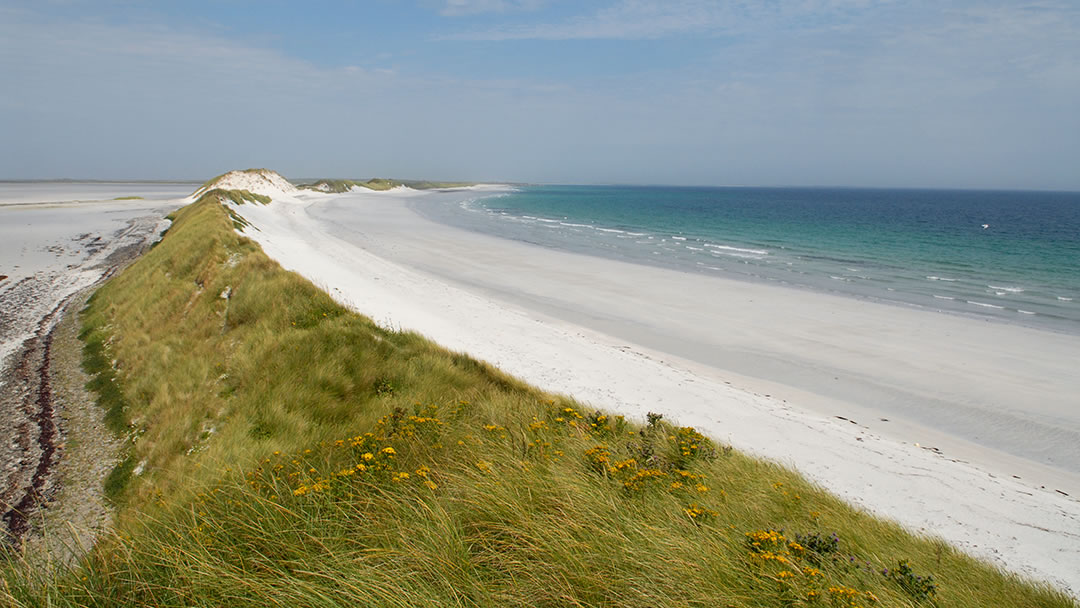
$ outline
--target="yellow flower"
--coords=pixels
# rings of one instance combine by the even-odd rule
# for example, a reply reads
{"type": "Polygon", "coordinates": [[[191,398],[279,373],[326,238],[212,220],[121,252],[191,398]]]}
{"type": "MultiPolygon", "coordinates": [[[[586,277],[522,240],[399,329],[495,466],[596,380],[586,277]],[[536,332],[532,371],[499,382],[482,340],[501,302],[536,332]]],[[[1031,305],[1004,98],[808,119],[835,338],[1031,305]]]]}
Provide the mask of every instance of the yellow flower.
{"type": "Polygon", "coordinates": [[[437,488],[438,486],[434,482],[430,480],[426,480],[424,483],[428,488],[433,490],[437,488]]]}
{"type": "Polygon", "coordinates": [[[361,457],[362,459],[366,461],[370,461],[374,459],[374,455],[372,453],[368,452],[369,453],[364,453],[361,457]]]}
{"type": "Polygon", "coordinates": [[[396,451],[391,447],[387,447],[383,449],[382,448],[381,452],[386,455],[391,456],[396,454],[396,451]]]}

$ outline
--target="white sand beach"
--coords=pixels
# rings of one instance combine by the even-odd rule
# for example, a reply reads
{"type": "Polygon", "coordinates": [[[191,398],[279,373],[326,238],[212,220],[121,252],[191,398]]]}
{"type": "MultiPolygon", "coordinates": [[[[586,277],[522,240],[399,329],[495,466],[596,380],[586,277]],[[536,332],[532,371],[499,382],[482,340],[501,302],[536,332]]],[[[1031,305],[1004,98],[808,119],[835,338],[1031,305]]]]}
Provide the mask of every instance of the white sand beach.
{"type": "Polygon", "coordinates": [[[0,315],[0,361],[6,360],[37,328],[38,322],[68,296],[98,281],[109,270],[108,257],[119,249],[143,243],[150,235],[156,235],[169,224],[162,219],[168,212],[181,206],[192,189],[191,184],[40,182],[0,182],[0,276],[0,300],[4,305],[0,315]],[[140,196],[146,200],[113,200],[125,196],[140,196]]]}
{"type": "Polygon", "coordinates": [[[593,406],[640,418],[650,411],[701,429],[739,449],[789,465],[850,502],[916,530],[935,535],[1006,568],[1077,593],[1080,589],[1080,461],[1069,438],[1080,433],[1079,337],[774,286],[707,277],[562,252],[452,228],[426,220],[407,206],[418,197],[440,195],[403,189],[389,192],[279,193],[269,206],[245,205],[234,208],[255,225],[245,232],[285,267],[303,274],[343,303],[389,327],[414,330],[451,349],[466,352],[545,389],[568,394],[593,406]]]}

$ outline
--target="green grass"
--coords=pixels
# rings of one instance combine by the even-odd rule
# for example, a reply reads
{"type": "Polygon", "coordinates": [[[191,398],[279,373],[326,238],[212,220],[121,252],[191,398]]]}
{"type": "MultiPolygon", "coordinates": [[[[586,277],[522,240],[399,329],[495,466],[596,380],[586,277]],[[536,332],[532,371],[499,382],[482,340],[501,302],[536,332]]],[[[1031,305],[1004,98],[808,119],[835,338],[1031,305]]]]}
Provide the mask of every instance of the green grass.
{"type": "Polygon", "coordinates": [[[1006,575],[935,540],[920,538],[853,508],[780,466],[752,459],[657,416],[642,424],[589,410],[566,398],[544,393],[469,357],[447,351],[413,333],[388,331],[341,307],[301,277],[283,270],[234,229],[217,192],[181,210],[161,243],[96,293],[84,313],[87,367],[114,429],[130,438],[124,462],[109,476],[109,496],[119,505],[116,526],[75,568],[38,568],[13,555],[2,571],[0,598],[15,606],[794,606],[1076,606],[1065,595],[1006,575]]]}
{"type": "MultiPolygon", "coordinates": [[[[249,202],[258,203],[265,205],[270,203],[271,199],[269,196],[253,193],[247,190],[225,190],[216,188],[204,193],[207,195],[224,198],[238,205],[242,205],[249,202]]],[[[242,222],[242,218],[239,218],[242,222]]]]}
{"type": "Polygon", "coordinates": [[[121,196],[113,199],[114,200],[118,201],[133,200],[144,200],[144,197],[140,196],[121,196]]]}
{"type": "Polygon", "coordinates": [[[355,186],[377,191],[385,191],[395,187],[404,186],[419,190],[447,188],[469,186],[474,184],[469,182],[435,182],[423,180],[401,180],[378,178],[373,178],[366,181],[343,179],[324,179],[300,186],[302,188],[318,190],[327,192],[340,193],[349,191],[355,186]]]}
{"type": "Polygon", "coordinates": [[[363,186],[363,183],[355,180],[343,179],[322,179],[312,183],[298,186],[303,189],[309,189],[334,193],[341,193],[350,191],[355,186],[363,186]]]}

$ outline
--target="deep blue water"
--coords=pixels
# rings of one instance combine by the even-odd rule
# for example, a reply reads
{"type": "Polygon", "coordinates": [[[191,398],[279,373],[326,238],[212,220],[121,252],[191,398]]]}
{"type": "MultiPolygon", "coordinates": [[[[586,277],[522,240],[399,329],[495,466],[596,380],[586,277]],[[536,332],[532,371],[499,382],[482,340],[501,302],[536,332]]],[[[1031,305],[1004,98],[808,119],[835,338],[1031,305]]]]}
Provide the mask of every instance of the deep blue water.
{"type": "Polygon", "coordinates": [[[424,207],[421,212],[456,225],[551,247],[704,273],[766,281],[1080,334],[1080,193],[803,188],[698,188],[596,186],[537,186],[498,196],[481,195],[459,204],[424,207]]]}

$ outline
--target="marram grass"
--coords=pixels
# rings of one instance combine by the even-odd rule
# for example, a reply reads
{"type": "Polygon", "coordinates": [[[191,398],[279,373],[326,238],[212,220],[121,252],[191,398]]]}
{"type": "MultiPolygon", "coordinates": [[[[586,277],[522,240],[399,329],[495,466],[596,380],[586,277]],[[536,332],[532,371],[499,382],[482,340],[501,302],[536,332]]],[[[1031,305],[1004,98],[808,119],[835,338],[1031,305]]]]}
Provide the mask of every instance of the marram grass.
{"type": "Polygon", "coordinates": [[[366,181],[343,179],[322,179],[312,183],[300,186],[302,188],[335,193],[349,192],[354,186],[376,191],[383,191],[402,186],[422,190],[461,187],[475,185],[469,182],[437,182],[422,180],[402,180],[379,178],[372,178],[366,181]]]}
{"type": "Polygon", "coordinates": [[[162,243],[96,293],[84,314],[88,362],[100,381],[110,418],[120,418],[130,446],[109,494],[118,506],[117,524],[76,567],[30,568],[31,559],[13,554],[4,567],[0,595],[11,606],[732,606],[745,607],[1076,606],[1066,595],[1007,575],[951,548],[854,509],[783,467],[752,459],[655,415],[643,424],[587,409],[571,400],[544,393],[466,356],[451,353],[414,334],[389,331],[339,306],[301,277],[284,271],[240,234],[216,194],[182,209],[162,243]]]}

